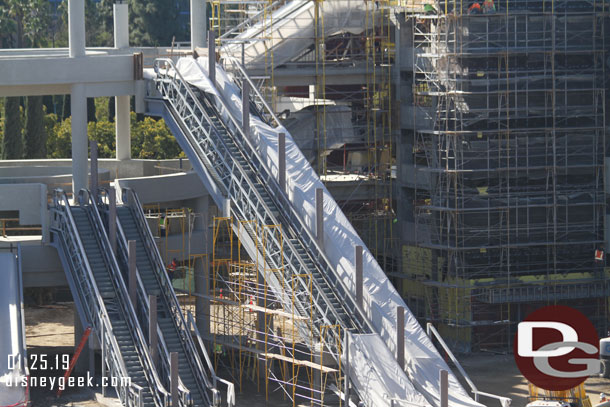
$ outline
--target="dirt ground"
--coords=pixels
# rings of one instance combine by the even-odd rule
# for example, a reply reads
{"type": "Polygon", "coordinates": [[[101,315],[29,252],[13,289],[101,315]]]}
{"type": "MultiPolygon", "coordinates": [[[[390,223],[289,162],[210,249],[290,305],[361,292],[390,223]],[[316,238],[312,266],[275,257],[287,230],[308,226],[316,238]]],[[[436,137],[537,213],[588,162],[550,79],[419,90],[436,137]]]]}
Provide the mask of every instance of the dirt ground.
{"type": "MultiPolygon", "coordinates": [[[[72,353],[74,345],[74,308],[72,303],[60,303],[38,307],[26,307],[25,311],[27,343],[29,353],[40,353],[53,354],[72,353]]],[[[490,393],[511,397],[513,407],[524,407],[527,403],[527,383],[518,370],[511,355],[478,354],[460,357],[460,361],[479,390],[490,393]]],[[[40,390],[32,393],[32,407],[45,407],[57,405],[68,406],[99,407],[103,405],[94,401],[94,394],[88,390],[67,392],[61,399],[56,400],[51,392],[40,390]]],[[[276,406],[291,405],[275,395],[274,401],[266,402],[263,394],[257,394],[254,386],[243,393],[237,395],[237,406],[246,405],[250,407],[276,406]]],[[[599,402],[599,392],[610,393],[610,380],[597,378],[590,378],[586,383],[586,389],[591,399],[593,406],[599,402]]],[[[495,400],[481,399],[480,401],[491,407],[499,407],[499,403],[495,400]]]]}

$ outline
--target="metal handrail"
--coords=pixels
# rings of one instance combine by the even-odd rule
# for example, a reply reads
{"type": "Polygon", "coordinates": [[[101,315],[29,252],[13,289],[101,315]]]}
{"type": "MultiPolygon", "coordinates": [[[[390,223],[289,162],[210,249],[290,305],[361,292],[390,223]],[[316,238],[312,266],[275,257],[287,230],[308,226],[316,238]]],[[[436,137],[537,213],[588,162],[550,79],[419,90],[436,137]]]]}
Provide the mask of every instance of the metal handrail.
{"type": "Polygon", "coordinates": [[[134,344],[139,351],[143,372],[148,377],[148,381],[152,380],[154,385],[151,389],[151,394],[161,402],[163,406],[168,405],[172,396],[163,386],[148,352],[145,339],[138,320],[136,316],[135,308],[128,296],[128,291],[122,278],[116,257],[112,249],[96,203],[88,190],[82,189],[79,193],[79,201],[82,206],[88,206],[92,209],[94,225],[97,231],[97,236],[102,237],[98,240],[102,245],[102,252],[108,261],[111,274],[116,284],[119,303],[123,308],[124,314],[131,327],[130,331],[134,336],[134,344]]]}
{"type": "Polygon", "coordinates": [[[479,401],[479,395],[499,400],[502,407],[509,407],[512,400],[509,398],[489,393],[479,391],[459,362],[440,334],[433,325],[432,323],[427,323],[427,333],[429,337],[436,338],[439,343],[450,359],[454,364],[464,379],[466,381],[475,397],[475,401],[479,401]]]}
{"type": "MultiPolygon", "coordinates": [[[[129,376],[116,339],[112,333],[112,326],[102,299],[96,285],[95,280],[77,229],[70,207],[70,203],[64,190],[56,189],[53,198],[54,203],[53,212],[55,225],[54,229],[63,243],[65,252],[78,257],[79,265],[74,263],[73,258],[67,259],[72,264],[69,271],[75,274],[70,278],[74,284],[78,285],[77,294],[80,298],[79,302],[83,305],[82,310],[93,327],[96,335],[99,339],[108,366],[112,376],[124,378],[129,376]]],[[[130,383],[129,386],[120,386],[124,382],[119,379],[117,393],[123,404],[129,407],[142,407],[141,388],[134,383],[130,383]]]]}
{"type": "Polygon", "coordinates": [[[273,9],[281,3],[285,3],[285,0],[276,0],[271,3],[265,6],[261,11],[245,20],[240,23],[224,33],[220,37],[221,40],[228,39],[231,34],[247,26],[250,27],[254,25],[254,21],[259,19],[260,16],[265,14],[269,9],[273,9]]]}
{"type": "MultiPolygon", "coordinates": [[[[271,199],[276,200],[281,199],[280,204],[276,206],[287,215],[288,224],[293,227],[300,225],[295,232],[294,236],[307,236],[309,240],[309,259],[317,263],[320,270],[325,270],[319,274],[327,281],[328,286],[334,286],[336,292],[339,291],[344,302],[351,303],[345,314],[350,318],[359,317],[355,325],[349,329],[363,329],[369,332],[374,332],[362,309],[358,305],[334,270],[330,267],[330,263],[308,229],[302,224],[302,220],[296,213],[293,207],[273,176],[260,157],[248,138],[244,136],[239,124],[220,97],[219,102],[227,111],[230,119],[235,128],[233,132],[227,133],[238,146],[242,146],[242,153],[248,152],[247,162],[262,180],[262,185],[272,190],[270,194],[271,199]],[[317,254],[311,253],[311,247],[317,247],[317,254]],[[328,279],[332,279],[333,284],[328,283],[328,279]],[[322,262],[326,263],[324,267],[319,264],[322,262]],[[354,314],[354,310],[360,310],[354,314]]],[[[171,82],[174,87],[183,87],[194,104],[198,111],[194,112],[192,107],[185,101],[190,115],[188,119],[201,120],[198,115],[209,121],[209,126],[213,127],[207,113],[189,87],[183,83],[184,79],[175,67],[172,61],[167,59],[159,59],[155,61],[156,71],[158,75],[157,84],[162,95],[169,99],[179,96],[179,89],[164,89],[164,84],[171,82]],[[165,69],[160,68],[161,63],[166,65],[165,69]],[[176,80],[181,83],[175,84],[176,80]]],[[[254,205],[254,212],[248,218],[261,217],[256,208],[263,208],[267,217],[272,220],[274,224],[279,224],[275,217],[264,203],[249,178],[227,149],[225,156],[233,163],[233,168],[229,168],[231,181],[237,178],[237,173],[241,176],[240,182],[249,185],[257,201],[254,205]]],[[[312,278],[313,283],[318,291],[318,295],[326,304],[324,308],[317,304],[318,310],[323,318],[327,311],[334,313],[337,321],[341,321],[336,310],[332,307],[316,281],[312,278]]],[[[283,244],[291,251],[295,259],[287,259],[298,263],[305,270],[307,269],[302,258],[294,254],[296,250],[289,240],[284,240],[283,244]]],[[[216,143],[212,143],[213,148],[221,147],[228,149],[221,139],[216,143]]],[[[237,186],[233,183],[225,186],[228,191],[237,186]]],[[[302,287],[307,290],[306,283],[299,277],[299,281],[302,287]]],[[[280,243],[271,236],[277,247],[281,247],[280,243]]],[[[294,263],[287,261],[290,266],[294,263]]],[[[238,186],[243,189],[243,184],[238,186]]],[[[219,135],[213,134],[219,139],[219,135]]]]}
{"type": "MultiPolygon", "coordinates": [[[[171,285],[171,281],[165,271],[165,267],[161,260],[161,256],[157,246],[153,239],[148,223],[145,221],[145,217],[142,206],[136,193],[131,188],[123,188],[123,192],[127,197],[126,201],[132,210],[134,215],[134,219],[139,229],[144,240],[143,243],[147,249],[152,266],[161,287],[161,293],[165,299],[172,315],[177,330],[182,339],[183,346],[188,355],[187,360],[194,363],[194,371],[198,380],[198,385],[202,387],[200,390],[207,396],[206,389],[215,394],[216,383],[210,381],[205,372],[204,366],[198,354],[189,329],[174,291],[171,285]]],[[[204,354],[207,358],[207,354],[204,349],[204,354]]]]}

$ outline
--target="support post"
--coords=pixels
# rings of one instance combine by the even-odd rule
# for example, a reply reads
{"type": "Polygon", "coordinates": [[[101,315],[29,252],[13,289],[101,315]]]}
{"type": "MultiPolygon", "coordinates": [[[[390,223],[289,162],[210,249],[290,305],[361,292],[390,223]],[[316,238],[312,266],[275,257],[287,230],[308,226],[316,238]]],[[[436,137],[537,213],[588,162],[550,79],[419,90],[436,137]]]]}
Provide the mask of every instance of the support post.
{"type": "Polygon", "coordinates": [[[216,86],[215,76],[216,72],[215,65],[216,65],[215,36],[215,31],[211,30],[208,33],[208,76],[213,85],[216,86]]]}
{"type": "MultiPolygon", "coordinates": [[[[197,328],[203,337],[207,339],[209,336],[210,315],[209,284],[209,257],[207,255],[193,258],[195,286],[195,317],[197,328]]],[[[195,230],[202,230],[203,240],[203,253],[209,253],[210,243],[208,222],[209,218],[209,196],[206,195],[197,199],[195,206],[195,212],[202,215],[195,218],[195,230]]]]}
{"type": "Polygon", "coordinates": [[[439,374],[440,390],[440,407],[448,407],[449,403],[448,390],[448,371],[446,370],[440,370],[439,374]]]}
{"type": "Polygon", "coordinates": [[[85,49],[85,0],[68,0],[69,48],[69,57],[71,58],[84,56],[86,52],[85,49]]]}
{"type": "Polygon", "coordinates": [[[157,299],[156,295],[149,295],[149,348],[152,361],[155,366],[157,363],[158,357],[158,353],[157,349],[158,345],[157,330],[157,299]]]}
{"type": "Polygon", "coordinates": [[[136,262],[136,240],[128,240],[128,272],[129,270],[128,288],[129,296],[135,309],[136,307],[137,295],[136,287],[137,289],[136,262]]]}
{"type": "Polygon", "coordinates": [[[359,306],[363,308],[363,250],[362,246],[355,246],[355,255],[356,277],[356,283],[355,281],[356,289],[356,300],[359,306]]]}
{"type": "Polygon", "coordinates": [[[286,183],[286,154],[285,137],[285,133],[279,133],[278,138],[278,165],[279,169],[278,170],[279,184],[282,191],[287,194],[288,191],[286,183]]]}
{"type": "Polygon", "coordinates": [[[79,191],[87,186],[88,160],[87,121],[87,105],[86,100],[85,85],[81,83],[76,83],[72,85],[70,103],[71,101],[71,120],[72,142],[72,177],[73,199],[77,196],[79,191]]]}
{"type": "Polygon", "coordinates": [[[396,355],[399,366],[404,370],[404,348],[405,344],[404,340],[405,330],[405,310],[403,306],[398,306],[397,309],[396,339],[397,349],[396,355]]]}
{"type": "Polygon", "coordinates": [[[206,0],[190,0],[190,12],[191,34],[191,49],[193,52],[197,48],[201,48],[205,47],[206,31],[206,0]]]}
{"type": "Polygon", "coordinates": [[[123,49],[129,47],[129,25],[128,6],[127,1],[123,3],[114,3],[113,8],[114,30],[114,47],[117,49],[123,49]]]}
{"type": "Polygon", "coordinates": [[[250,137],[250,102],[249,104],[250,86],[248,80],[243,80],[242,83],[242,129],[246,137],[250,137]]]}
{"type": "Polygon", "coordinates": [[[98,147],[96,141],[92,140],[90,143],[90,156],[91,154],[90,163],[90,183],[89,188],[92,195],[92,199],[97,205],[98,199],[98,147]]]}
{"type": "Polygon", "coordinates": [[[349,331],[345,330],[345,342],[344,347],[345,345],[344,380],[344,405],[349,407],[350,395],[349,376],[350,372],[349,349],[349,331]]]}
{"type": "Polygon", "coordinates": [[[110,245],[113,252],[116,256],[117,240],[117,223],[116,200],[116,191],[114,187],[112,187],[108,190],[109,192],[108,198],[109,200],[109,216],[108,220],[109,224],[108,226],[109,236],[110,245]]]}
{"type": "Polygon", "coordinates": [[[321,248],[324,244],[324,232],[323,225],[324,227],[323,218],[324,213],[323,206],[323,190],[320,188],[316,188],[316,197],[315,201],[316,205],[316,238],[321,248]]]}
{"type": "Polygon", "coordinates": [[[177,352],[170,352],[170,375],[171,397],[171,407],[179,407],[178,384],[178,356],[177,352]]]}

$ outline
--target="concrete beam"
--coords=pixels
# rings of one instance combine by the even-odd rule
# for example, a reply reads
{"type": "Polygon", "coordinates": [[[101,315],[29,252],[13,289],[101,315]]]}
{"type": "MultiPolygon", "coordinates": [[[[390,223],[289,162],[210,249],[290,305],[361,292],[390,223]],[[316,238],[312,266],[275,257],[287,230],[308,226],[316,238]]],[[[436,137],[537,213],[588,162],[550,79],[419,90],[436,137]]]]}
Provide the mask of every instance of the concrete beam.
{"type": "Polygon", "coordinates": [[[36,59],[34,64],[32,58],[23,57],[17,58],[6,58],[0,59],[0,82],[0,86],[54,85],[82,83],[119,82],[129,81],[133,83],[133,57],[130,53],[123,55],[92,55],[80,58],[77,65],[73,59],[65,57],[53,57],[36,59]]]}
{"type": "MultiPolygon", "coordinates": [[[[67,83],[63,84],[20,85],[16,86],[10,85],[0,85],[0,97],[23,96],[55,95],[70,94],[72,83],[67,83]]],[[[84,83],[86,97],[108,97],[124,95],[134,95],[138,89],[135,83],[140,81],[123,81],[121,82],[110,82],[88,83],[84,83]]]]}

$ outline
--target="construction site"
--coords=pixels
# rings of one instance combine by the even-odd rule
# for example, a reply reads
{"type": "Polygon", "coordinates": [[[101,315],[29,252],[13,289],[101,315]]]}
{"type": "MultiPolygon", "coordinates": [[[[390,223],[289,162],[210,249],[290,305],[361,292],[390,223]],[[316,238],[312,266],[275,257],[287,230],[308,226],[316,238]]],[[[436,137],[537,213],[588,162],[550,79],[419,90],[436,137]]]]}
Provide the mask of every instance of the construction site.
{"type": "MultiPolygon", "coordinates": [[[[540,400],[563,401],[574,407],[592,407],[583,385],[566,392],[540,392],[515,371],[512,355],[519,322],[545,305],[565,305],[580,311],[593,323],[600,339],[610,335],[610,271],[604,258],[610,249],[610,221],[606,217],[610,176],[606,137],[610,1],[602,0],[507,0],[472,2],[457,0],[191,0],[188,9],[190,40],[153,47],[130,46],[132,1],[113,3],[113,47],[86,47],[85,0],[68,0],[69,48],[0,48],[0,96],[70,95],[71,159],[0,160],[0,271],[6,274],[7,335],[0,358],[18,354],[16,367],[0,365],[0,406],[52,406],[49,394],[8,386],[9,378],[36,377],[27,354],[58,353],[36,335],[73,337],[54,346],[72,349],[68,374],[131,378],[131,382],[100,389],[99,405],[179,407],[259,405],[302,406],[510,407],[540,400]],[[163,121],[183,152],[180,159],[133,159],[131,127],[136,114],[163,121]],[[88,131],[87,98],[113,98],[115,140],[112,158],[101,158],[97,140],[88,131]],[[51,304],[58,309],[73,308],[74,327],[60,335],[33,318],[51,304]],[[509,365],[496,382],[491,378],[493,363],[509,365]]],[[[587,392],[610,392],[609,374],[587,381],[587,392]]]]}

